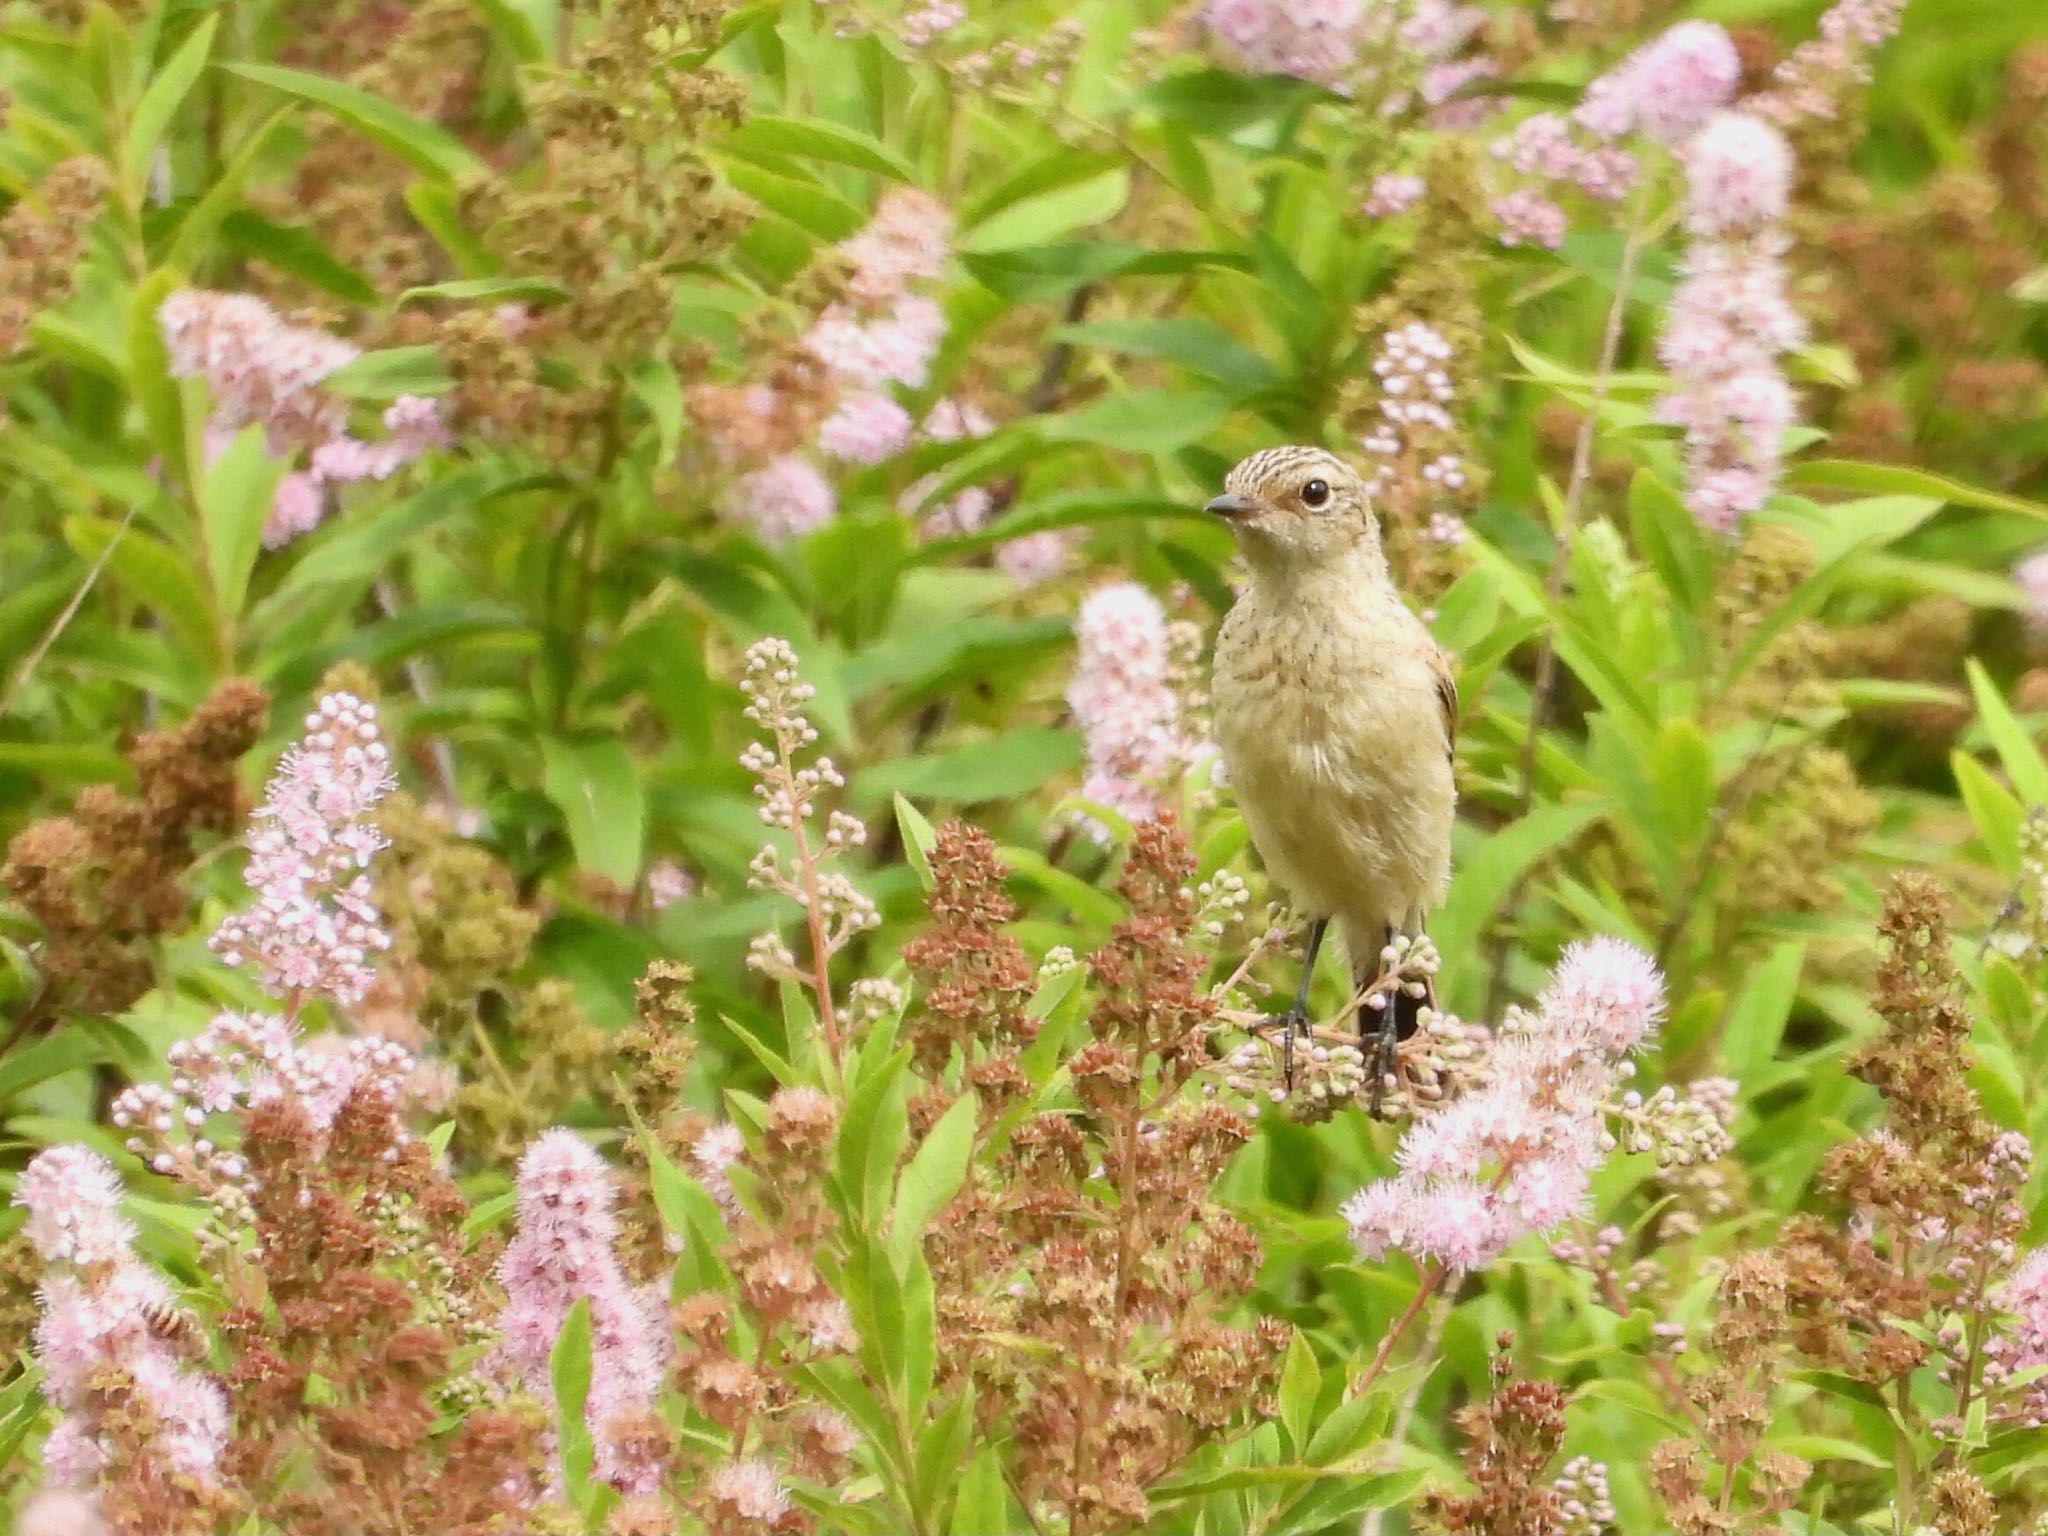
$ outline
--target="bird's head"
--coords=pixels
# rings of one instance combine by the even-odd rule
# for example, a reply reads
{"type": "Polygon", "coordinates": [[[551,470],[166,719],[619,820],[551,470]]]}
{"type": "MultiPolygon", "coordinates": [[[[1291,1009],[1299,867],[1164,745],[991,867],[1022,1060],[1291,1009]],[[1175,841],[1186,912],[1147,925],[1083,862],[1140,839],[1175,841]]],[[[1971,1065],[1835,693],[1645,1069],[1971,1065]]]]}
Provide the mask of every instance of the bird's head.
{"type": "Polygon", "coordinates": [[[1363,481],[1349,465],[1333,454],[1317,447],[1289,446],[1266,450],[1244,459],[1226,475],[1224,493],[1207,503],[1206,510],[1230,523],[1255,570],[1277,574],[1318,568],[1357,552],[1379,557],[1378,525],[1363,481]]]}

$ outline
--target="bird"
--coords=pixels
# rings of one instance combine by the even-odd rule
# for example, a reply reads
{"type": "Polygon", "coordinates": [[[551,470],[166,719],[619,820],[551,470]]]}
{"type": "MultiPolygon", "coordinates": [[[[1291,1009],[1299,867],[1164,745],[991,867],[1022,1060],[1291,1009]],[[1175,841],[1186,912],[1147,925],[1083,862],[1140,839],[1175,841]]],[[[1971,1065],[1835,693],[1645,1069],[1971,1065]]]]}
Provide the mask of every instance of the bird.
{"type": "MultiPolygon", "coordinates": [[[[1451,663],[1393,583],[1367,486],[1345,460],[1316,446],[1288,446],[1259,451],[1236,465],[1205,510],[1229,523],[1250,574],[1222,624],[1214,650],[1211,693],[1215,740],[1254,847],[1272,879],[1309,920],[1304,966],[1290,1009],[1270,1022],[1285,1027],[1285,1073],[1291,1083],[1294,1034],[1306,1025],[1309,988],[1325,933],[1334,922],[1345,944],[1356,991],[1378,976],[1382,953],[1398,934],[1421,937],[1428,915],[1445,897],[1450,874],[1458,703],[1451,663]]],[[[1362,1009],[1359,1030],[1372,1066],[1374,1116],[1398,1041],[1415,1032],[1419,1008],[1434,1000],[1397,987],[1370,1026],[1362,1009]]]]}

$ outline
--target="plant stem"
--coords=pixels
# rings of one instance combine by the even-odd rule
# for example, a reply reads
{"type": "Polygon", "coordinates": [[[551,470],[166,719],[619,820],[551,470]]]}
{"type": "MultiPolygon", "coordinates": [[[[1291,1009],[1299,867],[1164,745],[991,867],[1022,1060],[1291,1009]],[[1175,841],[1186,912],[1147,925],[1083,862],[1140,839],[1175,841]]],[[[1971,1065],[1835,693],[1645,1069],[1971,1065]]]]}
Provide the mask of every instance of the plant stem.
{"type": "MultiPolygon", "coordinates": [[[[791,814],[790,825],[802,888],[812,965],[811,985],[814,991],[820,1025],[835,1069],[842,1064],[841,1044],[833,1002],[829,968],[829,941],[818,882],[817,861],[810,847],[802,814],[791,814]]],[[[799,804],[793,759],[793,746],[786,733],[778,728],[776,738],[785,785],[793,809],[799,804]]]]}
{"type": "MultiPolygon", "coordinates": [[[[1606,317],[1591,398],[1579,424],[1555,548],[1545,583],[1546,606],[1554,608],[1564,595],[1583,499],[1591,478],[1600,411],[1608,395],[1623,336],[1631,289],[1647,234],[1646,191],[1637,192],[1617,272],[1615,292],[1606,317]]],[[[1554,626],[1546,627],[1537,654],[1526,733],[1519,760],[1515,815],[1526,815],[1533,802],[1535,768],[1544,726],[1559,679],[1554,626]]],[[[1498,1013],[1510,946],[1507,938],[1527,880],[1526,870],[1515,879],[1502,906],[1502,920],[1495,933],[1487,992],[1486,1015],[1498,1013]]]]}
{"type": "Polygon", "coordinates": [[[1362,1393],[1369,1389],[1386,1368],[1396,1344],[1422,1313],[1447,1276],[1447,1272],[1442,1265],[1432,1261],[1424,1273],[1416,1294],[1406,1309],[1385,1334],[1373,1360],[1356,1385],[1355,1392],[1362,1393]]]}

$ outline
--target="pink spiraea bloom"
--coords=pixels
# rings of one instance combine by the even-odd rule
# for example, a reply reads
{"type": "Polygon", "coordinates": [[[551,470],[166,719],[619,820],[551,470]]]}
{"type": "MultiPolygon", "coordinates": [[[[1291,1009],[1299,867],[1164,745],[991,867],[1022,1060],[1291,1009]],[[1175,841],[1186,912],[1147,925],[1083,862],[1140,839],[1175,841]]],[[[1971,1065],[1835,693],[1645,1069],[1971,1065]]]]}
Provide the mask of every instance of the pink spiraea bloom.
{"type": "Polygon", "coordinates": [[[2013,577],[2024,600],[2023,613],[2029,628],[2037,635],[2048,634],[2048,546],[2033,552],[2018,562],[2013,571],[2013,577]]]}
{"type": "Polygon", "coordinates": [[[1418,1118],[1403,1136],[1397,1154],[1400,1173],[1362,1189],[1343,1208],[1360,1254],[1377,1259],[1395,1248],[1460,1273],[1483,1267],[1519,1238],[1547,1230],[1583,1212],[1592,1175],[1615,1145],[1605,1120],[1616,1089],[1629,1073],[1625,1057],[1648,1037],[1663,1012],[1662,979],[1650,957],[1615,939],[1574,946],[1562,957],[1535,1015],[1515,1014],[1492,1042],[1476,1088],[1418,1118]]]}
{"type": "Polygon", "coordinates": [[[250,1170],[234,1145],[220,1145],[204,1133],[207,1116],[241,1115],[251,1108],[273,1103],[293,1104],[321,1143],[350,1098],[367,1109],[374,1106],[383,1117],[387,1137],[395,1146],[409,1140],[402,1113],[423,1087],[421,1063],[394,1041],[367,1036],[301,1035],[295,1025],[275,1015],[222,1012],[198,1035],[172,1044],[166,1056],[172,1074],[167,1082],[132,1084],[113,1099],[110,1120],[125,1137],[125,1147],[159,1175],[176,1178],[209,1197],[243,1184],[250,1170]]]}
{"type": "Polygon", "coordinates": [[[1638,1050],[1661,1020],[1665,1004],[1663,978],[1654,960],[1636,946],[1608,935],[1571,944],[1560,957],[1538,1006],[1546,1019],[1573,1021],[1601,1049],[1616,1057],[1638,1050]]]}
{"type": "Polygon", "coordinates": [[[894,301],[914,281],[935,281],[943,276],[952,255],[953,218],[948,210],[928,193],[900,187],[883,195],[870,222],[839,247],[855,267],[849,289],[864,303],[878,307],[894,301]]]}
{"type": "Polygon", "coordinates": [[[751,523],[764,544],[780,544],[810,532],[830,521],[836,510],[836,494],[827,478],[813,465],[797,455],[782,455],[741,478],[732,489],[731,512],[751,523]]]}
{"type": "Polygon", "coordinates": [[[326,378],[361,355],[353,344],[319,331],[287,324],[268,304],[253,295],[185,289],[167,295],[157,314],[170,356],[170,371],[175,378],[204,377],[213,393],[213,426],[230,433],[250,424],[263,425],[274,451],[311,447],[340,434],[346,427],[346,405],[318,388],[326,378]]]}
{"type": "Polygon", "coordinates": [[[998,546],[995,557],[998,567],[1021,588],[1036,586],[1055,578],[1065,570],[1073,548],[1073,538],[1065,531],[1050,528],[1011,539],[998,546]]]}
{"type": "Polygon", "coordinates": [[[369,444],[347,434],[348,404],[321,388],[327,378],[361,354],[353,344],[313,329],[290,325],[255,295],[180,289],[166,298],[157,312],[175,378],[204,377],[215,399],[208,430],[208,457],[216,456],[237,431],[252,424],[262,427],[270,454],[290,461],[307,454],[307,467],[291,469],[279,484],[263,533],[265,547],[276,548],[316,526],[327,510],[329,485],[388,477],[403,465],[449,441],[437,403],[418,397],[402,397],[383,413],[387,439],[369,444]]]}
{"type": "Polygon", "coordinates": [[[724,1463],[707,1480],[706,1492],[717,1514],[729,1529],[768,1529],[790,1512],[791,1504],[775,1466],[766,1460],[755,1458],[724,1463]]]}
{"type": "Polygon", "coordinates": [[[385,841],[368,813],[396,785],[374,706],[346,692],[324,696],[305,722],[306,735],[282,759],[251,822],[246,880],[258,898],[249,910],[225,918],[209,944],[228,965],[253,964],[264,987],[280,998],[325,992],[346,1005],[361,1000],[371,981],[370,959],[389,945],[365,870],[385,841]]]}
{"type": "Polygon", "coordinates": [[[64,1263],[83,1268],[118,1263],[128,1254],[136,1233],[120,1212],[123,1189],[114,1167],[102,1156],[80,1145],[61,1145],[47,1149],[32,1160],[19,1178],[12,1204],[29,1212],[23,1233],[42,1258],[51,1263],[64,1263]]]}
{"type": "Polygon", "coordinates": [[[659,1474],[626,1457],[610,1429],[621,1415],[651,1408],[658,1396],[668,1352],[662,1299],[637,1291],[627,1280],[616,1253],[618,1229],[613,1178],[602,1158],[571,1130],[554,1129],[535,1139],[520,1162],[517,1184],[517,1230],[499,1262],[498,1276],[507,1298],[499,1320],[500,1339],[489,1368],[551,1402],[550,1358],[568,1314],[578,1300],[587,1300],[591,1322],[591,1372],[585,1417],[595,1444],[594,1472],[630,1494],[654,1492],[659,1474]]]}
{"type": "Polygon", "coordinates": [[[1391,173],[1376,177],[1361,209],[1366,216],[1376,218],[1392,218],[1403,214],[1420,201],[1427,191],[1427,182],[1419,174],[1391,173]]]}
{"type": "Polygon", "coordinates": [[[1792,177],[1792,153],[1777,130],[1754,116],[1723,114],[1704,127],[1680,153],[1688,178],[1687,225],[1693,236],[1659,341],[1659,353],[1672,385],[1658,404],[1659,419],[1684,429],[1687,507],[1704,527],[1727,534],[1764,505],[1777,483],[1782,467],[1782,437],[1797,422],[1797,403],[1780,359],[1803,339],[1804,328],[1789,302],[1783,265],[1786,240],[1776,223],[1784,211],[1792,177]]]}
{"type": "MultiPolygon", "coordinates": [[[[1420,444],[1452,433],[1456,425],[1449,409],[1456,397],[1450,370],[1454,349],[1438,330],[1418,320],[1387,332],[1372,365],[1381,393],[1376,423],[1361,441],[1362,449],[1382,462],[1368,479],[1368,489],[1381,495],[1399,476],[1399,461],[1413,462],[1421,456],[1420,444]]],[[[1462,462],[1455,453],[1435,453],[1419,468],[1423,479],[1449,490],[1461,490],[1467,481],[1462,462]]]]}
{"type": "Polygon", "coordinates": [[[655,862],[648,868],[646,878],[648,897],[657,911],[664,910],[695,893],[697,885],[695,878],[679,864],[672,860],[663,859],[655,862]]]}
{"type": "Polygon", "coordinates": [[[889,396],[874,391],[859,391],[843,395],[837,407],[819,427],[818,448],[829,457],[864,464],[877,464],[901,451],[909,441],[913,424],[906,409],[889,396]]]}
{"type": "Polygon", "coordinates": [[[1613,139],[1635,130],[1669,145],[1688,138],[1731,101],[1743,74],[1740,57],[1727,30],[1706,21],[1682,21],[1667,30],[1590,84],[1574,117],[1581,126],[1603,138],[1613,139]]]}
{"type": "Polygon", "coordinates": [[[1206,27],[1248,72],[1290,75],[1328,85],[1336,84],[1356,65],[1369,12],[1376,7],[1368,0],[1306,0],[1302,3],[1283,3],[1279,0],[1206,0],[1201,14],[1206,27]]]}
{"type": "Polygon", "coordinates": [[[1499,242],[1508,247],[1527,246],[1554,251],[1562,245],[1567,223],[1563,208],[1532,188],[1523,187],[1495,200],[1490,208],[1500,226],[1499,242]]]}
{"type": "Polygon", "coordinates": [[[740,1129],[731,1123],[720,1123],[707,1129],[698,1136],[691,1146],[691,1162],[699,1182],[728,1215],[737,1214],[738,1203],[730,1182],[729,1169],[744,1155],[745,1145],[740,1129]]]}
{"type": "MultiPolygon", "coordinates": [[[[941,477],[935,474],[923,477],[905,491],[898,505],[908,516],[922,514],[923,531],[930,536],[963,535],[981,528],[995,508],[995,496],[983,486],[967,486],[948,499],[926,507],[926,503],[941,477]]],[[[983,438],[995,429],[994,421],[980,406],[947,397],[935,402],[921,427],[921,435],[930,442],[952,442],[983,438]]]]}
{"type": "Polygon", "coordinates": [[[121,1183],[111,1164],[91,1149],[68,1145],[49,1148],[32,1160],[19,1181],[13,1202],[29,1210],[25,1233],[50,1270],[40,1290],[34,1348],[45,1396],[63,1415],[44,1445],[44,1469],[52,1483],[88,1488],[109,1458],[98,1421],[106,1406],[101,1382],[109,1371],[125,1377],[153,1427],[150,1449],[172,1473],[210,1484],[230,1427],[226,1399],[214,1382],[189,1370],[152,1326],[151,1317],[174,1303],[170,1286],[133,1251],[133,1230],[120,1214],[121,1183]]]}
{"type": "Polygon", "coordinates": [[[1775,70],[1771,90],[1753,99],[1751,109],[1777,122],[1788,123],[1805,116],[1828,118],[1836,115],[1839,95],[1871,79],[1869,56],[1898,33],[1907,0],[1840,0],[1820,17],[1817,37],[1794,50],[1775,70]]]}
{"type": "Polygon", "coordinates": [[[933,300],[921,294],[899,294],[885,313],[866,319],[848,305],[832,305],[821,315],[804,338],[805,348],[846,386],[880,389],[896,383],[914,389],[923,387],[946,328],[943,312],[933,300]]]}
{"type": "Polygon", "coordinates": [[[1761,119],[1742,113],[1721,113],[1679,150],[1687,181],[1686,224],[1692,235],[1712,239],[1755,229],[1782,220],[1789,202],[1795,168],[1792,150],[1782,134],[1761,119]]]}
{"type": "Polygon", "coordinates": [[[1087,761],[1082,795],[1134,820],[1154,818],[1163,807],[1162,783],[1187,755],[1178,700],[1170,684],[1170,652],[1165,611],[1147,589],[1127,581],[1098,586],[1083,602],[1074,623],[1078,655],[1066,699],[1084,737],[1087,761]]]}
{"type": "MultiPolygon", "coordinates": [[[[1995,1304],[2011,1316],[2011,1322],[1987,1341],[1985,1348],[1987,1385],[2000,1384],[2019,1372],[2048,1367],[2048,1247],[2030,1252],[1992,1296],[1995,1304]]],[[[2013,1412],[2019,1421],[2032,1428],[2048,1427],[2048,1375],[2019,1388],[2019,1401],[2013,1412]]]]}

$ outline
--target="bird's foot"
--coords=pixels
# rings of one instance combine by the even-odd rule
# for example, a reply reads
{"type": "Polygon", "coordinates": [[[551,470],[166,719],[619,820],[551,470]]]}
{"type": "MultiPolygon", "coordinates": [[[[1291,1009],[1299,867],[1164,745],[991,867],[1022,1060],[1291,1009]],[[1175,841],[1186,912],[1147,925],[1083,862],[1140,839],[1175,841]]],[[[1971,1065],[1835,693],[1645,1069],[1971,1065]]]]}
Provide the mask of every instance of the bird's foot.
{"type": "Polygon", "coordinates": [[[1283,1065],[1283,1083],[1291,1093],[1293,1085],[1293,1062],[1295,1042],[1298,1035],[1308,1033],[1310,1021],[1305,1009],[1296,1007],[1280,1013],[1267,1015],[1254,1026],[1254,1033],[1263,1034],[1277,1031],[1282,1035],[1283,1065]]]}

